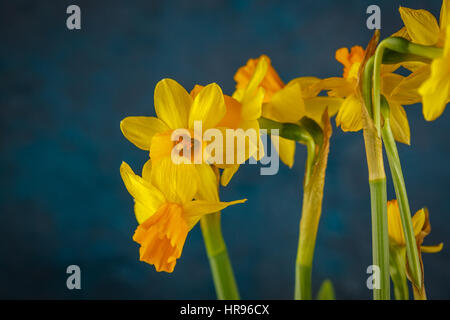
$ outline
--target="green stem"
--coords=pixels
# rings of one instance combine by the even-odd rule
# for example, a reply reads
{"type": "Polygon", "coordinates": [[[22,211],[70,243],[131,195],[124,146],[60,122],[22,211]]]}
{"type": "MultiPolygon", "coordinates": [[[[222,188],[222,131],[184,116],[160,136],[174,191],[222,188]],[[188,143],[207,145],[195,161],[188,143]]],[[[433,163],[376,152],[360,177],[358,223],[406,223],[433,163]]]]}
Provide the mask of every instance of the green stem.
{"type": "Polygon", "coordinates": [[[222,235],[220,219],[220,212],[206,215],[200,220],[201,228],[214,282],[217,298],[221,300],[240,300],[238,289],[225,243],[222,235]]]}
{"type": "Polygon", "coordinates": [[[371,119],[373,115],[372,100],[372,70],[375,57],[371,57],[367,62],[363,73],[362,94],[364,105],[362,110],[364,123],[363,130],[367,162],[369,174],[369,180],[371,203],[372,231],[372,243],[373,265],[378,266],[380,271],[379,277],[380,288],[373,288],[373,296],[375,300],[390,300],[389,256],[389,246],[387,220],[387,209],[386,178],[384,168],[381,140],[371,119]]]}
{"type": "Polygon", "coordinates": [[[314,212],[309,212],[308,197],[307,193],[305,189],[310,180],[315,156],[315,145],[311,139],[310,142],[306,144],[307,148],[307,159],[305,167],[304,188],[302,214],[300,222],[300,227],[296,262],[294,299],[299,300],[312,300],[312,265],[317,231],[314,232],[311,228],[318,229],[318,219],[315,223],[314,212]],[[308,226],[309,232],[302,232],[302,229],[305,229],[304,225],[308,226]]]}
{"type": "Polygon", "coordinates": [[[406,256],[405,249],[400,247],[396,248],[391,246],[390,251],[390,272],[391,276],[394,286],[394,294],[396,300],[409,300],[409,291],[407,282],[406,271],[406,256]]]}
{"type": "Polygon", "coordinates": [[[390,288],[389,265],[389,245],[387,221],[387,209],[386,205],[387,201],[386,190],[386,179],[369,181],[371,198],[372,224],[372,237],[373,259],[373,265],[380,267],[380,288],[373,288],[373,294],[374,300],[390,300],[390,288]]]}
{"type": "Polygon", "coordinates": [[[389,108],[386,101],[383,96],[382,102],[382,106],[385,123],[383,129],[383,139],[392,177],[395,191],[399,206],[401,219],[406,245],[406,255],[411,276],[413,281],[419,289],[422,285],[421,276],[421,266],[415,238],[410,209],[403,175],[397,148],[390,125],[389,112],[389,108]]]}

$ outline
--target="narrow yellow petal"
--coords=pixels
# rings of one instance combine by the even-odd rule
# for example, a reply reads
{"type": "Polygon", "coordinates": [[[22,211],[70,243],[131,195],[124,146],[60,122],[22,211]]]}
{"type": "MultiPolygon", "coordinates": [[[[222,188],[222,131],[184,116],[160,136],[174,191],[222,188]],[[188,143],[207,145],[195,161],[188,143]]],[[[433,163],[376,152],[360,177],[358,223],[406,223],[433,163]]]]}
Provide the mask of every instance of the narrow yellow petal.
{"type": "Polygon", "coordinates": [[[362,116],[362,106],[360,101],[355,95],[351,95],[346,98],[342,104],[341,108],[340,108],[336,118],[336,125],[341,127],[342,131],[353,131],[353,132],[361,130],[363,125],[362,116]]]}
{"type": "Polygon", "coordinates": [[[216,174],[211,166],[205,163],[195,165],[199,176],[199,182],[196,199],[197,198],[201,200],[214,201],[219,201],[218,186],[218,178],[216,174]]]}
{"type": "Polygon", "coordinates": [[[412,218],[412,221],[414,233],[415,236],[419,235],[419,234],[422,230],[426,220],[426,216],[425,209],[420,209],[422,210],[417,211],[412,218]]]}
{"type": "Polygon", "coordinates": [[[154,134],[162,132],[169,130],[168,126],[164,122],[157,118],[153,117],[145,117],[142,116],[138,117],[127,117],[121,121],[120,126],[122,132],[125,137],[131,142],[139,148],[145,150],[149,151],[150,149],[151,141],[154,134]]]}
{"type": "Polygon", "coordinates": [[[450,0],[443,0],[442,3],[440,14],[440,26],[441,32],[445,32],[446,27],[450,24],[450,0]]]}
{"type": "Polygon", "coordinates": [[[226,187],[229,183],[231,179],[238,170],[240,165],[239,164],[235,164],[224,168],[224,169],[221,176],[221,182],[222,186],[226,187]]]}
{"type": "Polygon", "coordinates": [[[410,145],[410,129],[409,124],[406,113],[403,107],[396,103],[390,103],[390,123],[392,131],[394,137],[397,141],[405,144],[410,145]]]}
{"type": "Polygon", "coordinates": [[[274,146],[278,153],[281,161],[290,168],[293,166],[295,157],[296,142],[292,140],[286,139],[281,137],[277,137],[279,138],[279,145],[274,144],[274,146]]]}
{"type": "Polygon", "coordinates": [[[398,205],[397,200],[392,200],[387,203],[388,227],[388,232],[390,240],[394,245],[399,246],[404,246],[406,245],[404,237],[399,208],[398,205]]]}
{"type": "Polygon", "coordinates": [[[256,141],[251,141],[247,144],[246,145],[245,158],[246,160],[252,156],[258,161],[263,157],[265,153],[264,150],[264,146],[261,140],[261,137],[259,124],[258,120],[246,120],[241,122],[241,127],[245,132],[249,129],[253,130],[256,134],[256,141]]]}
{"type": "Polygon", "coordinates": [[[192,105],[189,115],[189,128],[192,129],[194,128],[194,121],[202,121],[202,129],[205,130],[215,127],[222,119],[225,116],[226,110],[223,93],[220,87],[215,83],[211,83],[202,89],[196,96],[192,105]]]}
{"type": "Polygon", "coordinates": [[[191,201],[183,205],[184,213],[186,219],[190,230],[198,222],[201,217],[207,214],[218,212],[231,205],[243,203],[248,199],[243,199],[229,202],[215,202],[200,200],[191,201]]]}
{"type": "Polygon", "coordinates": [[[328,91],[328,95],[330,96],[344,98],[354,93],[356,83],[352,80],[348,80],[343,78],[337,77],[333,77],[331,78],[324,79],[317,85],[321,88],[319,89],[328,91]]]}
{"type": "Polygon", "coordinates": [[[160,190],[164,195],[168,202],[179,204],[181,205],[192,200],[197,192],[199,177],[194,165],[190,164],[176,164],[172,162],[171,158],[164,158],[152,165],[151,180],[152,184],[160,190]]]}
{"type": "Polygon", "coordinates": [[[432,45],[436,44],[439,38],[439,26],[437,22],[435,17],[429,12],[425,10],[416,10],[403,7],[400,7],[399,11],[402,19],[408,32],[408,34],[411,38],[413,42],[424,45],[432,45]]]}
{"type": "Polygon", "coordinates": [[[139,203],[137,212],[135,211],[138,222],[142,222],[156,212],[161,205],[165,203],[165,198],[162,192],[152,185],[147,181],[140,177],[134,174],[132,170],[129,165],[123,162],[120,168],[120,173],[126,187],[128,191],[136,201],[136,204],[139,203]]]}
{"type": "Polygon", "coordinates": [[[187,128],[189,112],[192,104],[192,99],[188,92],[178,83],[174,80],[170,79],[164,79],[159,81],[155,88],[154,97],[155,110],[158,117],[162,120],[172,129],[183,128],[187,128]]]}
{"type": "Polygon", "coordinates": [[[286,86],[290,86],[294,84],[298,84],[300,86],[303,98],[309,98],[316,97],[320,92],[321,91],[320,84],[322,80],[316,77],[299,77],[290,81],[286,86]]]}
{"type": "Polygon", "coordinates": [[[440,243],[440,244],[432,246],[421,246],[421,252],[428,253],[435,253],[440,252],[443,248],[443,243],[440,243]]]}
{"type": "Polygon", "coordinates": [[[147,181],[150,182],[151,180],[151,175],[152,161],[150,158],[144,165],[142,171],[142,178],[147,181]]]}
{"type": "MultiPolygon", "coordinates": [[[[268,59],[264,56],[259,59],[254,72],[252,76],[249,81],[247,86],[242,93],[241,99],[237,100],[242,103],[242,111],[241,115],[243,119],[248,120],[254,120],[258,119],[261,115],[262,109],[262,103],[265,97],[265,91],[260,85],[266,75],[268,69],[269,63],[268,59]]],[[[237,99],[239,97],[236,95],[232,96],[237,99]]]]}
{"type": "Polygon", "coordinates": [[[412,104],[416,103],[421,102],[422,98],[418,91],[419,88],[424,81],[429,78],[431,70],[429,65],[423,65],[417,69],[408,76],[403,78],[395,87],[391,92],[389,96],[387,96],[389,101],[393,101],[399,104],[404,105],[412,104]]]}
{"type": "Polygon", "coordinates": [[[262,105],[264,98],[264,89],[260,87],[261,88],[257,88],[253,94],[245,94],[241,100],[242,108],[241,115],[242,119],[247,120],[256,120],[261,117],[262,109],[262,105]]]}

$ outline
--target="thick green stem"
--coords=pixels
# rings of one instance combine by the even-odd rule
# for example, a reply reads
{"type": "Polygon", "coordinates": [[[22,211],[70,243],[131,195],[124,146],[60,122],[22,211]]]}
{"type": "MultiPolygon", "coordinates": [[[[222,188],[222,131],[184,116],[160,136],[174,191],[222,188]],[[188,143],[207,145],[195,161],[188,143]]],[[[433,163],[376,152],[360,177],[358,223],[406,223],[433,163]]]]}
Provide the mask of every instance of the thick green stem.
{"type": "Polygon", "coordinates": [[[313,142],[307,144],[307,157],[304,181],[304,192],[302,212],[302,216],[300,222],[300,227],[296,262],[295,281],[295,288],[294,299],[299,300],[312,300],[312,265],[316,239],[318,225],[319,219],[316,220],[314,212],[309,211],[310,206],[308,204],[308,195],[305,188],[309,183],[311,177],[315,154],[315,144],[313,142]],[[301,232],[307,225],[310,232],[301,232]]]}
{"type": "Polygon", "coordinates": [[[422,285],[421,276],[421,266],[415,238],[410,209],[404,179],[402,172],[400,161],[395,141],[391,130],[389,117],[388,115],[389,111],[386,100],[382,99],[383,114],[385,115],[385,123],[383,129],[383,139],[392,177],[396,195],[399,206],[401,219],[406,245],[406,255],[411,276],[413,281],[419,289],[422,285]]]}
{"type": "Polygon", "coordinates": [[[390,288],[389,265],[389,245],[387,221],[387,209],[386,205],[387,201],[386,190],[386,179],[369,181],[371,198],[372,224],[372,237],[373,259],[373,265],[378,266],[380,271],[379,278],[379,288],[373,287],[373,296],[375,300],[390,300],[390,288]]]}
{"type": "Polygon", "coordinates": [[[200,220],[201,228],[214,282],[217,298],[221,300],[240,300],[238,289],[225,243],[222,235],[220,219],[220,212],[206,215],[200,220]]]}
{"type": "Polygon", "coordinates": [[[409,291],[407,282],[406,269],[406,256],[405,249],[400,247],[395,247],[391,246],[390,251],[390,272],[391,276],[394,286],[394,294],[396,300],[409,300],[409,291]]]}
{"type": "Polygon", "coordinates": [[[374,112],[372,105],[372,71],[374,60],[372,56],[367,62],[363,73],[362,92],[362,97],[364,104],[362,109],[363,115],[363,130],[367,161],[369,176],[369,180],[371,203],[372,231],[372,243],[373,265],[378,266],[380,271],[379,278],[380,287],[373,287],[373,296],[375,300],[390,300],[389,256],[389,246],[387,220],[387,207],[386,180],[383,161],[382,147],[381,140],[371,118],[374,112]]]}

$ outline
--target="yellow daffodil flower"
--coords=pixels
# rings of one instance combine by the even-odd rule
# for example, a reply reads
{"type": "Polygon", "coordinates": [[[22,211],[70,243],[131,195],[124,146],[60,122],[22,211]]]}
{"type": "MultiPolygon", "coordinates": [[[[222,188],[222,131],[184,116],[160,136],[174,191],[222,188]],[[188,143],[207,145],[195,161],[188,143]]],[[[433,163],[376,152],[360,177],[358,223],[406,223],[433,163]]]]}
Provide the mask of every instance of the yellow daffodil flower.
{"type": "Polygon", "coordinates": [[[411,281],[415,300],[425,300],[426,296],[424,280],[424,269],[422,257],[422,252],[429,253],[436,253],[442,250],[443,243],[433,246],[426,246],[422,245],[424,239],[431,231],[431,227],[429,219],[429,214],[427,209],[423,208],[416,212],[412,219],[414,234],[418,252],[421,272],[421,287],[416,286],[412,280],[409,268],[405,258],[405,249],[406,245],[404,235],[400,214],[399,206],[397,200],[392,200],[387,202],[388,228],[388,233],[390,242],[391,266],[391,275],[395,285],[397,299],[408,299],[408,290],[404,281],[406,281],[405,274],[411,281]]]}
{"type": "MultiPolygon", "coordinates": [[[[355,132],[361,130],[363,126],[362,105],[357,96],[358,84],[358,77],[363,60],[365,51],[361,46],[353,46],[350,51],[346,48],[337,49],[335,59],[344,66],[343,73],[343,77],[334,77],[322,80],[320,86],[322,90],[327,90],[329,96],[344,98],[345,99],[338,111],[336,118],[336,125],[341,127],[342,131],[350,131],[355,132]]],[[[406,113],[402,105],[412,104],[420,101],[420,97],[414,89],[413,83],[409,79],[398,74],[393,73],[398,67],[398,65],[382,65],[381,72],[381,92],[387,99],[390,105],[391,121],[391,125],[394,137],[398,141],[406,144],[410,144],[410,129],[406,113]]]]}
{"type": "Polygon", "coordinates": [[[437,47],[444,48],[444,55],[432,61],[431,65],[424,63],[410,63],[406,64],[407,68],[414,72],[409,77],[415,84],[422,84],[418,90],[422,97],[423,111],[424,118],[428,121],[434,120],[441,115],[450,99],[450,35],[448,29],[450,26],[450,0],[443,0],[440,13],[440,19],[439,24],[434,16],[428,10],[416,10],[404,7],[400,7],[399,11],[405,27],[393,36],[399,36],[418,44],[437,47]]]}
{"type": "MultiPolygon", "coordinates": [[[[215,83],[204,86],[197,86],[189,93],[173,79],[162,79],[155,88],[154,100],[157,117],[127,117],[121,123],[121,129],[125,137],[141,149],[150,151],[150,158],[155,163],[166,157],[171,157],[173,148],[180,147],[183,151],[191,149],[190,160],[194,162],[201,178],[216,176],[212,174],[214,169],[207,164],[208,158],[205,159],[205,151],[207,143],[198,141],[194,129],[194,121],[201,121],[203,133],[212,128],[222,131],[227,128],[234,129],[253,129],[256,133],[257,142],[249,141],[246,145],[246,150],[233,150],[236,160],[238,152],[245,154],[244,162],[252,155],[258,160],[263,156],[263,147],[259,135],[259,124],[257,120],[261,115],[261,106],[264,95],[264,89],[257,87],[262,78],[260,75],[265,73],[267,65],[262,63],[252,79],[252,85],[242,92],[242,96],[239,100],[223,94],[219,86],[215,83]],[[178,142],[171,141],[173,132],[179,129],[186,129],[191,138],[191,146],[182,146],[182,139],[178,142]],[[194,161],[198,158],[201,164],[194,161]]],[[[217,164],[217,166],[224,169],[222,176],[222,184],[226,186],[239,167],[240,163],[236,162],[231,164],[217,164]]],[[[201,183],[200,194],[203,188],[213,188],[212,178],[201,183]]],[[[223,140],[223,157],[225,161],[227,142],[223,140]]],[[[227,135],[223,132],[224,140],[227,135]]]]}
{"type": "Polygon", "coordinates": [[[142,177],[135,174],[127,163],[122,163],[120,170],[121,176],[128,191],[135,200],[134,211],[139,224],[133,237],[134,241],[140,244],[140,260],[155,266],[157,271],[173,272],[177,260],[180,256],[188,233],[204,215],[216,212],[234,204],[245,202],[245,199],[231,202],[208,201],[202,200],[193,200],[198,188],[199,182],[198,173],[192,165],[186,164],[174,164],[168,157],[160,161],[152,167],[150,160],[144,165],[142,177]]]}
{"type": "MultiPolygon", "coordinates": [[[[322,115],[327,107],[330,116],[336,113],[343,99],[326,97],[317,97],[319,90],[315,87],[321,80],[314,77],[302,77],[294,79],[285,85],[271,64],[271,60],[265,54],[256,59],[249,59],[246,65],[239,68],[234,77],[236,84],[236,90],[233,96],[239,99],[248,88],[251,88],[257,81],[251,82],[252,77],[259,73],[258,79],[262,78],[257,85],[265,91],[262,109],[262,116],[275,121],[286,123],[295,123],[305,116],[314,119],[318,124],[322,124],[322,115]],[[263,70],[258,71],[257,67],[263,61],[267,61],[266,73],[262,73],[263,70]]],[[[290,167],[294,164],[295,146],[295,141],[279,137],[279,142],[278,151],[281,161],[290,167]]]]}
{"type": "Polygon", "coordinates": [[[195,97],[191,96],[182,86],[172,79],[163,79],[156,86],[154,96],[155,111],[158,117],[128,117],[123,120],[120,125],[122,132],[127,139],[141,149],[149,151],[151,160],[155,164],[165,158],[171,158],[173,148],[179,147],[183,149],[181,156],[184,156],[184,150],[193,151],[186,157],[193,162],[201,181],[199,189],[199,197],[210,194],[207,199],[216,199],[210,193],[217,194],[217,182],[215,170],[206,162],[204,155],[206,144],[195,139],[196,135],[194,131],[194,121],[201,121],[203,132],[211,128],[215,128],[224,118],[227,112],[223,93],[219,86],[213,83],[195,90],[195,97]],[[172,141],[173,132],[179,129],[186,129],[189,133],[191,145],[187,146],[181,145],[184,139],[180,139],[180,142],[172,141]],[[195,158],[200,159],[200,163],[195,163],[195,158]]]}
{"type": "MultiPolygon", "coordinates": [[[[425,246],[421,245],[425,237],[432,230],[429,221],[429,215],[427,209],[423,208],[416,212],[412,219],[413,227],[416,240],[422,252],[429,253],[435,253],[441,251],[443,247],[443,243],[433,246],[425,246]]],[[[387,203],[388,223],[388,233],[391,244],[398,247],[405,247],[406,245],[401,221],[399,208],[397,200],[392,200],[387,203]]]]}
{"type": "MultiPolygon", "coordinates": [[[[240,165],[237,159],[239,153],[244,152],[243,160],[247,160],[250,156],[254,156],[256,160],[261,159],[264,154],[264,148],[260,136],[260,129],[258,120],[261,116],[262,110],[262,104],[264,97],[264,89],[259,86],[264,77],[268,67],[267,61],[263,59],[255,66],[255,72],[250,78],[249,85],[238,93],[232,97],[224,94],[223,96],[226,108],[226,112],[223,118],[216,126],[222,130],[227,129],[241,129],[245,131],[252,128],[256,134],[257,142],[247,141],[245,146],[245,150],[237,150],[237,144],[234,144],[233,154],[235,154],[236,162],[232,164],[226,164],[224,160],[222,164],[214,164],[219,168],[223,169],[221,177],[221,185],[226,186],[238,169],[240,165]]],[[[197,84],[191,92],[193,100],[204,87],[197,84]]],[[[227,145],[225,132],[223,135],[224,139],[223,145],[227,145]]],[[[239,130],[234,133],[239,136],[239,130]]],[[[226,150],[223,156],[226,157],[226,150]]]]}

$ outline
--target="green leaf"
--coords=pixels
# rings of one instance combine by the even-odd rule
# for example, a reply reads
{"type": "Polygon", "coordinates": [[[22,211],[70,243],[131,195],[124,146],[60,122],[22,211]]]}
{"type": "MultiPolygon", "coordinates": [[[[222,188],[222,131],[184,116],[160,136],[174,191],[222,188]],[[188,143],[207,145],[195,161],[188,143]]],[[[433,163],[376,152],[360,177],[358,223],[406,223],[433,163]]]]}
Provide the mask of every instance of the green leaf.
{"type": "Polygon", "coordinates": [[[320,288],[317,296],[317,300],[335,300],[335,294],[334,289],[332,283],[329,279],[326,279],[322,284],[320,288]]]}

